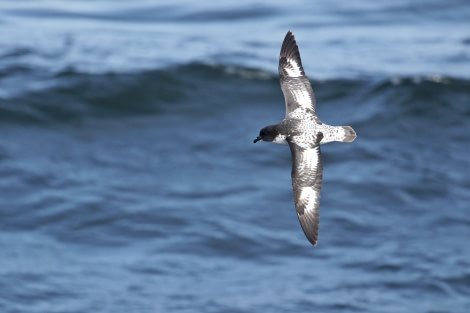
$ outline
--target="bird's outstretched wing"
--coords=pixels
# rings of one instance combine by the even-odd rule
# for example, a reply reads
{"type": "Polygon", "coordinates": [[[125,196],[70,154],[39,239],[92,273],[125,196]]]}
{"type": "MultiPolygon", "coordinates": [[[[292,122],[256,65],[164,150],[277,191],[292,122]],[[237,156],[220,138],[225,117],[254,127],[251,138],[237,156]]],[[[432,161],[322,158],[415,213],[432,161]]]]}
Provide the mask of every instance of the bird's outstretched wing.
{"type": "Polygon", "coordinates": [[[293,34],[289,31],[285,37],[281,49],[278,68],[279,72],[281,88],[285,98],[286,106],[286,119],[289,115],[292,117],[301,116],[305,119],[306,113],[310,113],[312,117],[316,117],[314,92],[302,66],[299,50],[293,34]]]}
{"type": "Polygon", "coordinates": [[[320,195],[322,184],[322,177],[323,167],[320,149],[320,142],[324,135],[320,132],[310,145],[303,142],[296,142],[296,137],[288,138],[288,141],[292,156],[292,183],[293,187],[294,201],[298,217],[302,228],[308,240],[315,246],[318,238],[319,214],[320,195]]]}

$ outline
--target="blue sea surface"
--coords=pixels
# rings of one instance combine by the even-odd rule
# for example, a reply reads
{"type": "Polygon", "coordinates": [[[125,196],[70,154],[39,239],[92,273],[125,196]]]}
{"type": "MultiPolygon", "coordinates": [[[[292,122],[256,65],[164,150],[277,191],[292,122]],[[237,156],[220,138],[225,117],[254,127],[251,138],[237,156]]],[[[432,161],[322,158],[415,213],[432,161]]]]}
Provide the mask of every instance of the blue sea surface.
{"type": "Polygon", "coordinates": [[[371,1],[169,1],[1,0],[0,5],[0,312],[189,312],[381,312],[470,313],[470,6],[465,0],[371,1]],[[324,167],[319,243],[312,247],[301,230],[294,207],[290,177],[291,157],[288,147],[252,141],[263,126],[279,122],[284,116],[284,99],[278,83],[277,65],[281,43],[288,29],[296,36],[305,70],[316,93],[318,117],[328,125],[351,125],[359,136],[352,144],[334,143],[322,146],[324,167]]]}

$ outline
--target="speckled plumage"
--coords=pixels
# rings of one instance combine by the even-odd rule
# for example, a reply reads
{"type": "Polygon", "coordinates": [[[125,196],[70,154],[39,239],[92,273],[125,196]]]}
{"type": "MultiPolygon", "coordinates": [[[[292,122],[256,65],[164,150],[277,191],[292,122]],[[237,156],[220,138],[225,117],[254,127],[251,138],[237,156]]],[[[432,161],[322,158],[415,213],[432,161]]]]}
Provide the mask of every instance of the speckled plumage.
{"type": "Polygon", "coordinates": [[[260,135],[253,141],[256,142],[260,140],[289,145],[292,157],[292,182],[295,206],[301,226],[307,238],[312,244],[316,246],[318,235],[320,194],[322,183],[323,167],[320,148],[320,144],[328,143],[332,141],[351,142],[356,138],[356,134],[350,126],[332,126],[322,123],[316,114],[316,102],[311,85],[303,69],[298,48],[293,34],[289,31],[286,35],[282,45],[279,61],[279,69],[280,81],[286,104],[286,114],[284,120],[278,124],[267,126],[260,130],[260,135]]]}

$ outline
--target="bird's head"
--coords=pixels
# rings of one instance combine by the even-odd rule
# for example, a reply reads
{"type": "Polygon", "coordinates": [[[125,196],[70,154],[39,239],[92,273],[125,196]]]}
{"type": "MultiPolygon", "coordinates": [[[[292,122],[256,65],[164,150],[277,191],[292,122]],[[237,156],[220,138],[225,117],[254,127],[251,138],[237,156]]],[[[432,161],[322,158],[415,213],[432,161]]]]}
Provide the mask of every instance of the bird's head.
{"type": "Polygon", "coordinates": [[[264,141],[271,142],[275,139],[276,135],[276,131],[275,126],[271,125],[269,126],[267,126],[261,129],[259,135],[253,142],[255,143],[261,140],[264,141]]]}

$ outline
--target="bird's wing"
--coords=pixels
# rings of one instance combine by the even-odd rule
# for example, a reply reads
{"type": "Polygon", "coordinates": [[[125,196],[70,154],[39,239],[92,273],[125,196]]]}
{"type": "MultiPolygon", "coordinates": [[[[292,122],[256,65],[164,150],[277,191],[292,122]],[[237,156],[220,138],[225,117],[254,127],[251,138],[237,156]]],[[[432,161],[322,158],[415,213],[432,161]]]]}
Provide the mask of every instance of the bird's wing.
{"type": "Polygon", "coordinates": [[[323,137],[323,133],[319,133],[312,144],[306,144],[302,142],[296,142],[296,137],[292,137],[287,140],[289,144],[292,156],[292,183],[293,187],[294,201],[298,217],[302,228],[308,240],[315,246],[318,236],[319,214],[320,195],[322,184],[322,177],[323,167],[320,149],[320,142],[323,137]]]}
{"type": "Polygon", "coordinates": [[[315,107],[315,97],[310,82],[304,72],[302,65],[299,51],[293,34],[289,31],[286,35],[281,48],[279,63],[279,72],[281,88],[285,98],[286,106],[286,117],[289,115],[293,116],[298,115],[305,117],[306,112],[316,118],[315,107]]]}

